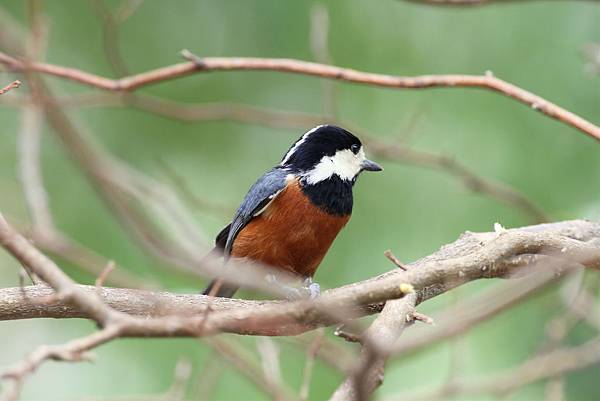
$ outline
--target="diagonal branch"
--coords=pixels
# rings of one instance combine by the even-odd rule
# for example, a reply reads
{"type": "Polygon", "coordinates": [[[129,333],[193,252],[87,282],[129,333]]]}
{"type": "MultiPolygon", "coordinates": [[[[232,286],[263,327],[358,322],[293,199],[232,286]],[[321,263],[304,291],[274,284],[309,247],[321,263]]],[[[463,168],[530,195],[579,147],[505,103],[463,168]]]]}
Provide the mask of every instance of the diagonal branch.
{"type": "Polygon", "coordinates": [[[414,330],[408,335],[402,338],[395,348],[396,356],[405,356],[418,351],[435,343],[456,337],[470,330],[477,325],[485,322],[535,294],[555,281],[552,272],[542,273],[533,277],[529,277],[516,281],[511,281],[503,283],[483,294],[450,307],[434,316],[436,326],[436,330],[414,330]]]}
{"type": "MultiPolygon", "coordinates": [[[[437,170],[455,178],[469,190],[489,197],[518,209],[530,218],[532,223],[542,223],[550,220],[544,211],[523,193],[507,185],[482,176],[449,156],[415,149],[396,143],[389,143],[381,141],[372,133],[336,118],[331,118],[323,115],[270,109],[235,103],[205,103],[194,105],[164,99],[144,94],[118,95],[86,93],[56,100],[62,107],[99,107],[128,106],[147,112],[182,121],[231,121],[268,127],[300,130],[310,126],[331,123],[346,127],[360,136],[368,146],[369,152],[377,156],[392,161],[437,170]]],[[[22,102],[18,99],[2,103],[19,106],[22,102]]]]}
{"type": "Polygon", "coordinates": [[[533,358],[516,367],[497,374],[490,374],[477,380],[457,379],[451,383],[449,387],[445,387],[417,395],[402,395],[396,399],[415,401],[436,400],[452,397],[462,397],[493,394],[500,397],[504,396],[517,389],[534,382],[558,376],[562,374],[581,369],[600,363],[600,339],[596,338],[578,346],[561,348],[533,358]]]}
{"type": "Polygon", "coordinates": [[[339,386],[330,399],[330,401],[365,401],[370,399],[370,395],[383,383],[384,368],[385,364],[395,343],[409,323],[413,320],[412,316],[417,299],[416,294],[411,294],[403,298],[387,302],[381,313],[361,337],[363,346],[361,356],[353,373],[339,386]]]}

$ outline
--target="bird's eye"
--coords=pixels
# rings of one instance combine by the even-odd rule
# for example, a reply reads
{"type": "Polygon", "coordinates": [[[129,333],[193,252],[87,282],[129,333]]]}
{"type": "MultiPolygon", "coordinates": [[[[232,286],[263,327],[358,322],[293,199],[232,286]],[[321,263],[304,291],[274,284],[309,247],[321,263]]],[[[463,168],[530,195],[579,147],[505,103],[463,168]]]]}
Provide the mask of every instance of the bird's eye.
{"type": "Polygon", "coordinates": [[[350,148],[351,151],[355,154],[357,154],[359,152],[360,148],[361,147],[357,144],[352,144],[350,148]]]}

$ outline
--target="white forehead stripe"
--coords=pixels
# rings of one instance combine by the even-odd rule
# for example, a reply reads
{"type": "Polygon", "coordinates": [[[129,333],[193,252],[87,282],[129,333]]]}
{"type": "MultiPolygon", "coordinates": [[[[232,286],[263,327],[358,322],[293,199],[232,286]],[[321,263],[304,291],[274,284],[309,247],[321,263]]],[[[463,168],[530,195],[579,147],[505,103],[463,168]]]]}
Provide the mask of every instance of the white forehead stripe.
{"type": "Polygon", "coordinates": [[[337,151],[335,155],[331,156],[324,156],[314,168],[305,174],[305,179],[308,184],[315,184],[330,178],[335,174],[339,176],[342,180],[353,180],[361,170],[361,165],[365,158],[364,150],[361,148],[358,154],[354,154],[351,150],[347,149],[337,151]]]}
{"type": "Polygon", "coordinates": [[[285,155],[281,163],[282,164],[286,164],[289,160],[289,159],[303,143],[307,140],[308,136],[317,130],[322,127],[324,127],[324,125],[320,125],[313,128],[307,132],[298,140],[296,142],[285,155]]]}

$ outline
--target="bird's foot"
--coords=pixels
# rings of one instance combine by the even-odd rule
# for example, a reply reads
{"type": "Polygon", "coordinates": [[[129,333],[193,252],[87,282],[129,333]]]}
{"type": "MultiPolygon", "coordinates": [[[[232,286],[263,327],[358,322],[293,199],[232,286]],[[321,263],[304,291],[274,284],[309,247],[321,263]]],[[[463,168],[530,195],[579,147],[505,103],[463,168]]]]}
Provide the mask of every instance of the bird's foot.
{"type": "Polygon", "coordinates": [[[310,299],[314,299],[318,297],[321,293],[320,289],[320,285],[316,282],[313,281],[312,277],[307,277],[303,282],[303,288],[308,291],[310,298],[310,299]]]}
{"type": "Polygon", "coordinates": [[[280,292],[282,292],[286,299],[291,300],[297,300],[305,297],[300,289],[282,282],[278,279],[276,275],[272,274],[269,274],[265,277],[268,284],[272,285],[278,288],[280,292]]]}
{"type": "Polygon", "coordinates": [[[310,277],[303,280],[301,287],[296,287],[282,282],[273,274],[267,274],[266,279],[267,283],[278,287],[284,294],[286,299],[291,300],[297,300],[301,299],[306,298],[314,299],[320,295],[320,285],[312,280],[310,277]]]}

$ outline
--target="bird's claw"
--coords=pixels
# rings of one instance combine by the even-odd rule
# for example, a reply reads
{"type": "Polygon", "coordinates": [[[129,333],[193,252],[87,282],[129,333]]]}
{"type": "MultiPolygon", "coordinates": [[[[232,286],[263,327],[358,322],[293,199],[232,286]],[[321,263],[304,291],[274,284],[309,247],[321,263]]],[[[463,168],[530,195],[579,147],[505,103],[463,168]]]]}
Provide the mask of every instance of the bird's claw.
{"type": "Polygon", "coordinates": [[[299,288],[280,282],[274,274],[267,274],[266,279],[267,283],[274,285],[280,288],[285,295],[286,299],[291,300],[297,300],[301,299],[306,298],[314,299],[320,295],[320,285],[312,280],[310,277],[305,279],[302,283],[302,287],[299,288]]]}
{"type": "Polygon", "coordinates": [[[312,278],[308,277],[310,278],[306,278],[303,282],[303,287],[308,291],[310,298],[310,299],[314,299],[318,297],[320,294],[320,285],[312,280],[312,278]]]}

